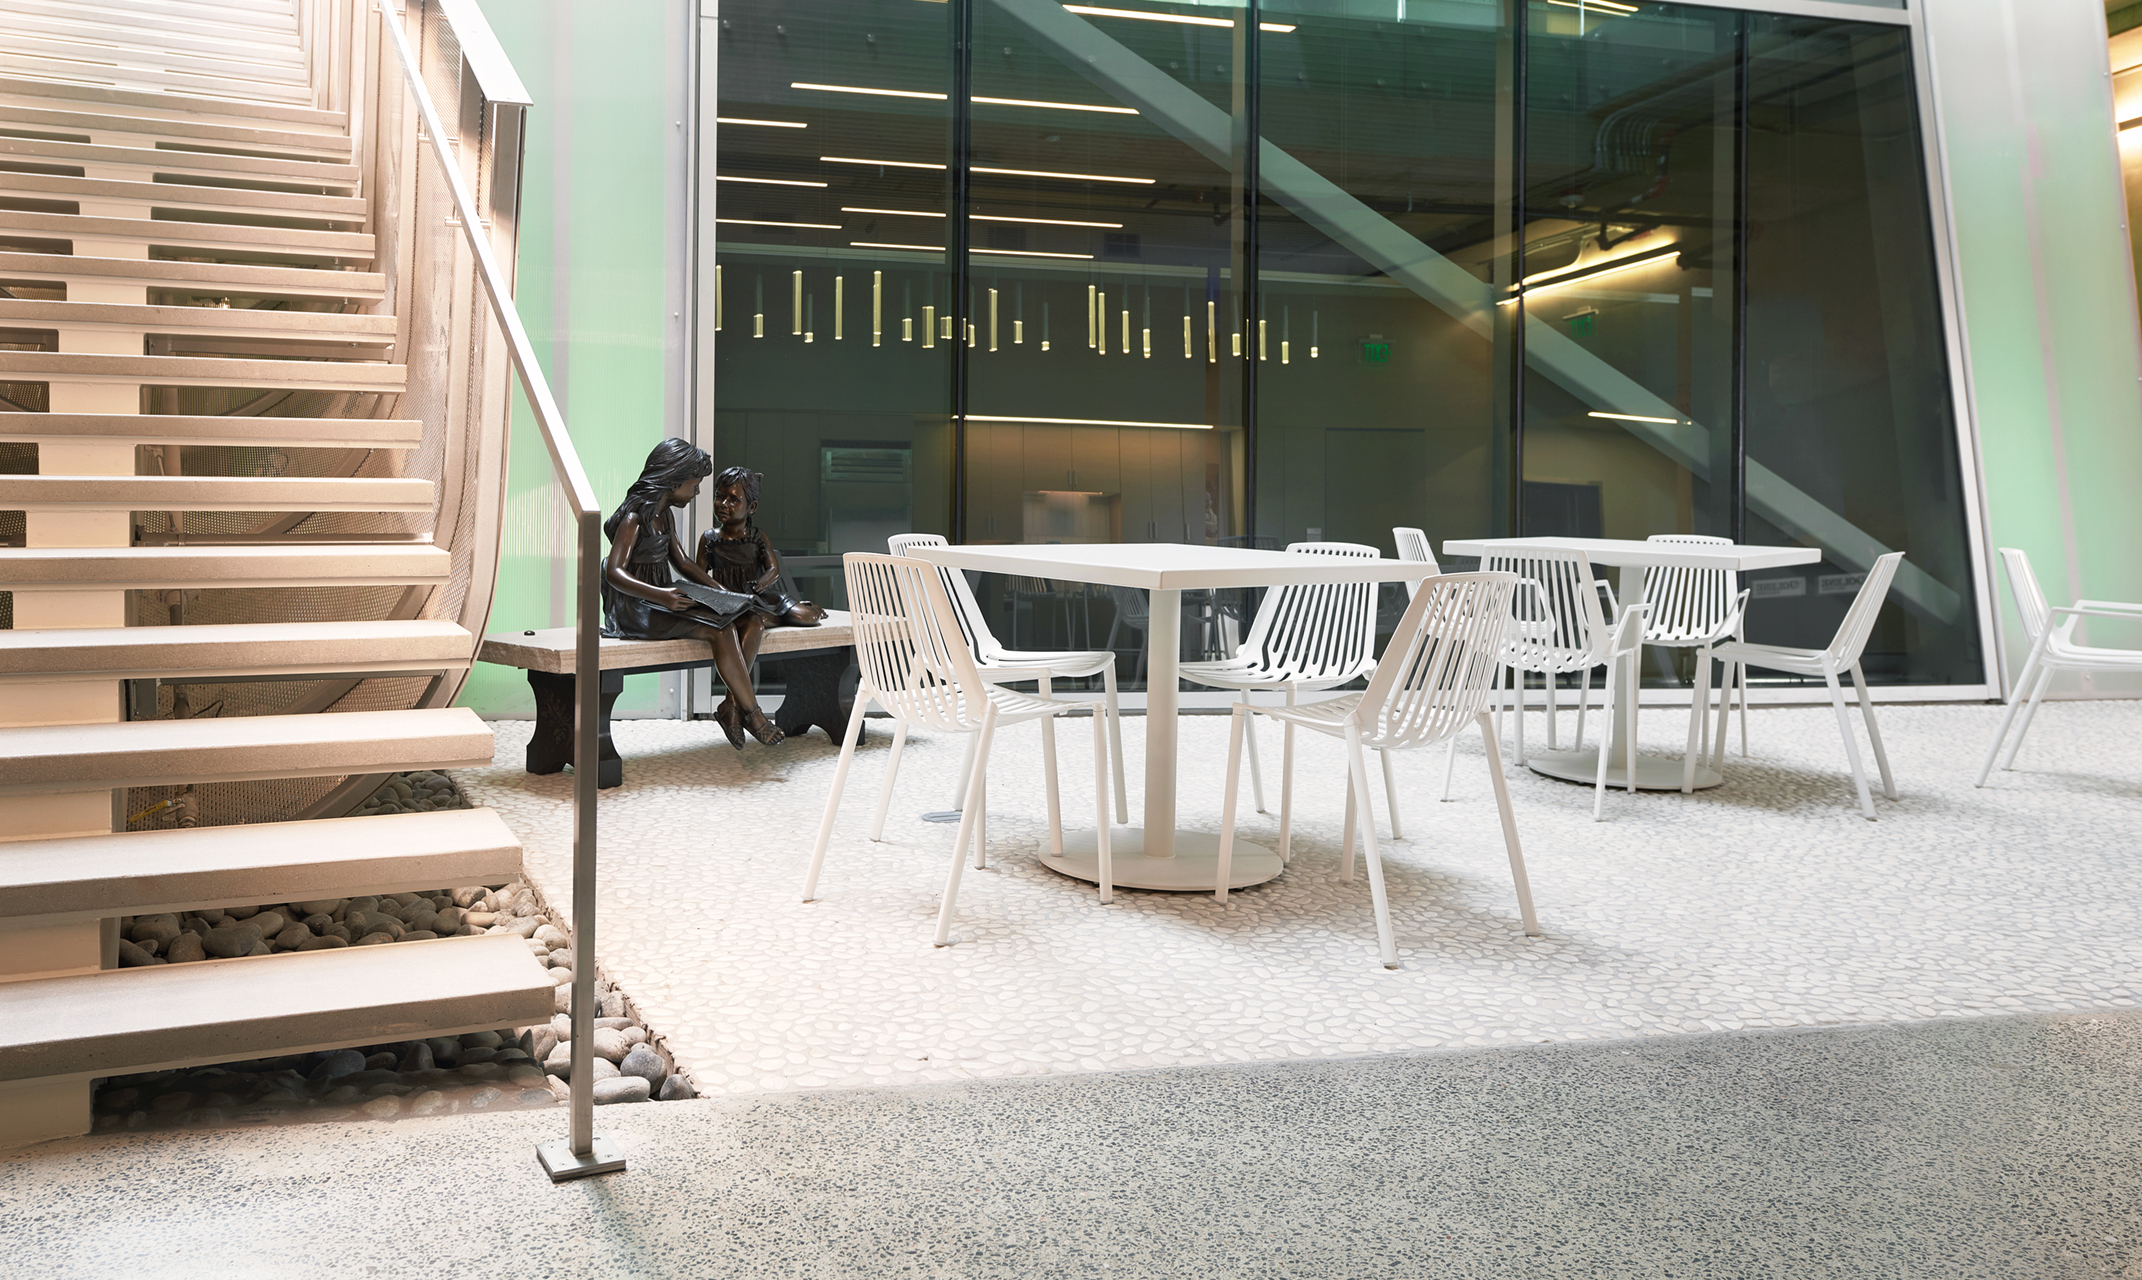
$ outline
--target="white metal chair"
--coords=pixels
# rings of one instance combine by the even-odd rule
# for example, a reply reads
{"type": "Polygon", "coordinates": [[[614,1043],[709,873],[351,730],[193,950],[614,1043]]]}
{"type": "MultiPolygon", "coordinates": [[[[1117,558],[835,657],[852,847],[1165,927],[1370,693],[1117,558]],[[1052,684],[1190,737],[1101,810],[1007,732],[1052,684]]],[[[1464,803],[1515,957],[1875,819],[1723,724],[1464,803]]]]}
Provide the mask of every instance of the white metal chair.
{"type": "MultiPolygon", "coordinates": [[[[1697,659],[1708,675],[1711,647],[1727,639],[1745,640],[1745,608],[1750,592],[1737,588],[1735,571],[1674,566],[1651,566],[1644,573],[1644,598],[1651,611],[1642,639],[1644,644],[1698,650],[1697,659]]],[[[1709,753],[1708,701],[1692,702],[1689,751],[1699,759],[1709,753]]],[[[1720,698],[1730,699],[1736,683],[1730,676],[1739,673],[1741,754],[1747,756],[1747,693],[1744,667],[1736,665],[1720,685],[1720,698]]],[[[1732,545],[1731,538],[1690,534],[1657,534],[1647,537],[1648,542],[1706,545],[1732,545]]]]}
{"type": "MultiPolygon", "coordinates": [[[[1062,680],[1102,676],[1113,762],[1116,821],[1128,822],[1127,791],[1123,761],[1115,652],[1111,649],[1076,651],[1031,651],[1007,649],[998,643],[963,572],[941,566],[939,571],[958,618],[960,630],[985,680],[1034,680],[1033,668],[1046,668],[1047,676],[1062,680]],[[1022,674],[1008,674],[1016,668],[1022,674]]],[[[888,543],[890,554],[905,556],[912,547],[948,545],[941,535],[910,533],[890,536],[888,543]]],[[[963,763],[952,809],[963,811],[975,739],[969,739],[969,758],[963,763]]]]}
{"type": "MultiPolygon", "coordinates": [[[[985,680],[961,636],[952,602],[933,566],[909,557],[850,553],[842,558],[861,679],[804,884],[803,900],[812,901],[868,704],[875,702],[897,720],[892,752],[875,810],[871,839],[880,840],[898,761],[910,726],[974,735],[970,771],[972,805],[962,813],[937,923],[935,945],[947,946],[966,849],[972,839],[977,867],[986,866],[986,787],[989,752],[997,728],[1030,720],[1042,720],[1050,851],[1062,854],[1060,805],[1053,751],[1053,717],[1090,706],[1021,694],[985,680]]],[[[1093,708],[1100,901],[1112,900],[1105,709],[1093,708]]],[[[1040,679],[1046,691],[1047,669],[1039,667],[1014,678],[1040,679]]]]}
{"type": "MultiPolygon", "coordinates": [[[[1639,660],[1651,606],[1648,602],[1625,609],[1611,631],[1604,659],[1607,671],[1603,693],[1602,724],[1610,727],[1602,734],[1595,781],[1594,822],[1602,821],[1616,704],[1623,696],[1634,703],[1640,688],[1639,660]]],[[[1632,732],[1625,741],[1627,790],[1632,794],[1637,790],[1635,736],[1632,732]]],[[[1699,719],[1704,713],[1699,703],[1693,714],[1699,719]]],[[[1588,692],[1589,672],[1584,677],[1588,692]]]]}
{"type": "Polygon", "coordinates": [[[1979,770],[1975,785],[1984,787],[2020,706],[2024,708],[2021,722],[2000,766],[2005,771],[2013,768],[2016,755],[2054,674],[2059,671],[2142,673],[2142,651],[2103,648],[2076,644],[2071,635],[2080,617],[2103,617],[2132,622],[2142,621],[2142,604],[2078,599],[2072,607],[2051,609],[2025,552],[2015,548],[2000,548],[2016,606],[2031,647],[1995,737],[1979,770]]]}
{"type": "MultiPolygon", "coordinates": [[[[1392,529],[1398,560],[1438,566],[1430,541],[1422,529],[1410,527],[1396,527],[1392,529]]],[[[1410,600],[1418,595],[1420,583],[1411,581],[1405,584],[1410,600]]]]}
{"type": "MultiPolygon", "coordinates": [[[[1314,583],[1268,588],[1244,641],[1231,659],[1180,663],[1181,677],[1206,686],[1240,691],[1245,704],[1255,691],[1283,691],[1290,706],[1298,693],[1332,689],[1368,674],[1375,667],[1375,583],[1314,583]]],[[[1285,547],[1288,554],[1355,559],[1378,559],[1381,551],[1366,544],[1335,542],[1300,542],[1285,547]]],[[[1390,759],[1385,753],[1382,762],[1395,840],[1403,838],[1390,759]]],[[[1258,811],[1265,812],[1259,759],[1252,730],[1249,745],[1253,797],[1258,811]]],[[[1283,755],[1290,761],[1294,734],[1290,724],[1284,734],[1283,755]]]]}
{"type": "Polygon", "coordinates": [[[1536,672],[1544,675],[1549,750],[1557,750],[1557,675],[1581,672],[1577,748],[1581,748],[1592,670],[1605,663],[1612,638],[1602,610],[1601,596],[1587,556],[1580,551],[1530,546],[1520,551],[1500,552],[1482,557],[1482,571],[1514,573],[1521,581],[1513,600],[1513,615],[1507,625],[1503,664],[1515,670],[1516,761],[1521,767],[1526,761],[1524,672],[1536,672]]]}
{"type": "MultiPolygon", "coordinates": [[[[1233,711],[1215,898],[1226,901],[1235,831],[1242,745],[1251,716],[1262,715],[1345,740],[1349,759],[1349,784],[1342,852],[1342,873],[1352,879],[1356,818],[1361,809],[1371,810],[1360,825],[1366,837],[1369,877],[1382,963],[1389,969],[1398,964],[1367,779],[1365,750],[1401,750],[1439,745],[1477,723],[1487,743],[1490,769],[1525,933],[1539,934],[1509,794],[1485,707],[1504,647],[1516,577],[1507,573],[1475,573],[1430,578],[1405,612],[1365,690],[1313,704],[1266,707],[1240,703],[1233,711]]],[[[1291,850],[1291,776],[1284,778],[1280,844],[1283,859],[1291,850]]]]}
{"type": "MultiPolygon", "coordinates": [[[[1876,559],[1828,648],[1803,649],[1728,641],[1713,647],[1710,654],[1722,663],[1759,667],[1825,679],[1844,742],[1864,818],[1876,820],[1868,783],[1846,709],[1839,676],[1851,673],[1886,798],[1896,800],[1898,796],[1878,731],[1860,659],[1904,553],[1890,552],[1876,559]]],[[[1712,767],[1722,766],[1728,704],[1721,698],[1712,767]]],[[[1708,707],[1708,662],[1699,664],[1697,701],[1708,707]]],[[[1693,791],[1696,757],[1692,752],[1684,763],[1683,792],[1693,791]]]]}

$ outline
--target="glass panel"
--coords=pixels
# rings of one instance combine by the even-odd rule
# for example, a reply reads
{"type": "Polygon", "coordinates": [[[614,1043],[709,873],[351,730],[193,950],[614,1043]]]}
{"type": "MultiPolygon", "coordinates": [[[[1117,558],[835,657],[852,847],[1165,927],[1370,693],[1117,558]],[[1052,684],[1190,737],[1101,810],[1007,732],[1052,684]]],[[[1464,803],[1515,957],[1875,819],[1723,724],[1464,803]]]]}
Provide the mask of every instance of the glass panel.
{"type": "Polygon", "coordinates": [[[947,414],[950,343],[937,335],[936,318],[946,314],[954,281],[943,249],[950,128],[951,53],[946,4],[908,4],[861,10],[829,0],[735,0],[722,8],[718,180],[717,465],[741,463],[767,473],[757,521],[782,553],[806,595],[837,606],[843,600],[837,556],[846,550],[885,552],[887,535],[912,529],[949,533],[952,461],[947,414]]]}
{"type": "Polygon", "coordinates": [[[1820,647],[1831,639],[1868,563],[1867,540],[1908,553],[1864,660],[1870,680],[1921,684],[1970,683],[1983,679],[1957,448],[1920,134],[1906,31],[1893,27],[1762,16],[1751,21],[1749,201],[1752,221],[1747,328],[1747,528],[1749,541],[1824,544],[1829,556],[1819,567],[1757,575],[1749,631],[1767,642],[1820,647]]]}
{"type": "Polygon", "coordinates": [[[1506,92],[1512,75],[1501,4],[1420,6],[1404,19],[1335,16],[1319,0],[1283,0],[1260,13],[1294,30],[1266,36],[1262,49],[1260,123],[1266,145],[1258,266],[1265,332],[1258,378],[1258,530],[1276,543],[1302,539],[1362,542],[1395,556],[1393,526],[1423,527],[1432,543],[1508,528],[1507,371],[1512,315],[1492,302],[1510,284],[1508,180],[1498,189],[1497,144],[1510,142],[1506,92]]]}
{"type": "Polygon", "coordinates": [[[1664,5],[1610,15],[1533,0],[1528,31],[1524,257],[1517,305],[1526,315],[1522,510],[1524,533],[1636,538],[1665,533],[1733,534],[1732,397],[1738,13],[1664,5]]]}
{"type": "MultiPolygon", "coordinates": [[[[979,5],[975,11],[973,89],[966,465],[966,537],[973,542],[1219,542],[1238,532],[1242,438],[1240,361],[1234,356],[1232,114],[1238,33],[1227,9],[1190,21],[1072,13],[1061,7],[979,5]]],[[[1142,672],[1143,600],[1123,609],[1116,593],[1076,583],[988,577],[977,588],[1000,641],[1016,649],[1115,648],[1127,678],[1142,672]]],[[[1211,600],[1186,602],[1185,656],[1197,656],[1221,642],[1211,600]]]]}

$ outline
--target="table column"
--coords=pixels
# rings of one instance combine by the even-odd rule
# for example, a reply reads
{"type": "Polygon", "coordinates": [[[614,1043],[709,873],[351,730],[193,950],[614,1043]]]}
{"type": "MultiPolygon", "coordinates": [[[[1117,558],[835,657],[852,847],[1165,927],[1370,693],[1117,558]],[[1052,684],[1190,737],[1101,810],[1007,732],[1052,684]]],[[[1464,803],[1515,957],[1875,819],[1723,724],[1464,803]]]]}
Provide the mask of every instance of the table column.
{"type": "Polygon", "coordinates": [[[1147,685],[1147,739],[1143,853],[1148,858],[1172,858],[1175,852],[1176,800],[1176,768],[1181,602],[1180,589],[1154,589],[1149,592],[1147,685]]]}

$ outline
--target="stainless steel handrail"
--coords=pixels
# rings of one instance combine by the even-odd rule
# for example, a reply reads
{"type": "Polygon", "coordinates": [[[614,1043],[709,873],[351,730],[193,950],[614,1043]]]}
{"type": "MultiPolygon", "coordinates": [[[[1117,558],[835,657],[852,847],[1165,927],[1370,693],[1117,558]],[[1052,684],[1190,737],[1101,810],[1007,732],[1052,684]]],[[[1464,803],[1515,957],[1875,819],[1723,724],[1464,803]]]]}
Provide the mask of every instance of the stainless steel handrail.
{"type": "Polygon", "coordinates": [[[578,535],[577,612],[575,657],[573,959],[569,1138],[540,1145],[538,1155],[554,1182],[622,1169],[625,1161],[592,1133],[592,1113],[597,833],[601,532],[602,512],[511,295],[511,286],[487,238],[484,222],[459,165],[392,0],[375,0],[378,15],[398,60],[425,134],[437,159],[490,304],[573,515],[578,535]]]}

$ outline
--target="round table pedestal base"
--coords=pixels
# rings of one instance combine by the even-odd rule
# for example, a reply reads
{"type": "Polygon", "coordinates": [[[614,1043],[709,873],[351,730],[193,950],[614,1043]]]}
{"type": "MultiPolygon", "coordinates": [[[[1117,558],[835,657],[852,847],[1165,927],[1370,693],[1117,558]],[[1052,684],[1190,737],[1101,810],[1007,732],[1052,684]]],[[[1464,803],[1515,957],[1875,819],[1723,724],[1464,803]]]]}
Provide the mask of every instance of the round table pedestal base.
{"type": "MultiPolygon", "coordinates": [[[[1188,892],[1211,892],[1215,889],[1219,837],[1213,833],[1178,830],[1175,834],[1175,857],[1153,858],[1144,856],[1144,829],[1137,827],[1112,827],[1111,832],[1111,879],[1115,887],[1188,892]]],[[[1238,889],[1264,882],[1278,876],[1284,868],[1276,852],[1243,839],[1238,832],[1230,866],[1229,888],[1238,889]]],[[[1051,870],[1096,884],[1099,879],[1095,834],[1090,831],[1065,832],[1063,856],[1043,856],[1040,861],[1051,870]]]]}
{"type": "MultiPolygon", "coordinates": [[[[1551,751],[1530,753],[1525,763],[1529,768],[1543,775],[1589,786],[1596,782],[1599,755],[1596,750],[1582,751],[1551,751]]],[[[1680,760],[1645,756],[1638,754],[1636,786],[1639,790],[1680,791],[1684,766],[1680,760]]],[[[1617,753],[1609,762],[1606,777],[1609,788],[1626,788],[1627,780],[1624,755],[1617,753]]],[[[1721,775],[1699,764],[1695,772],[1694,789],[1706,789],[1722,785],[1721,775]]]]}

